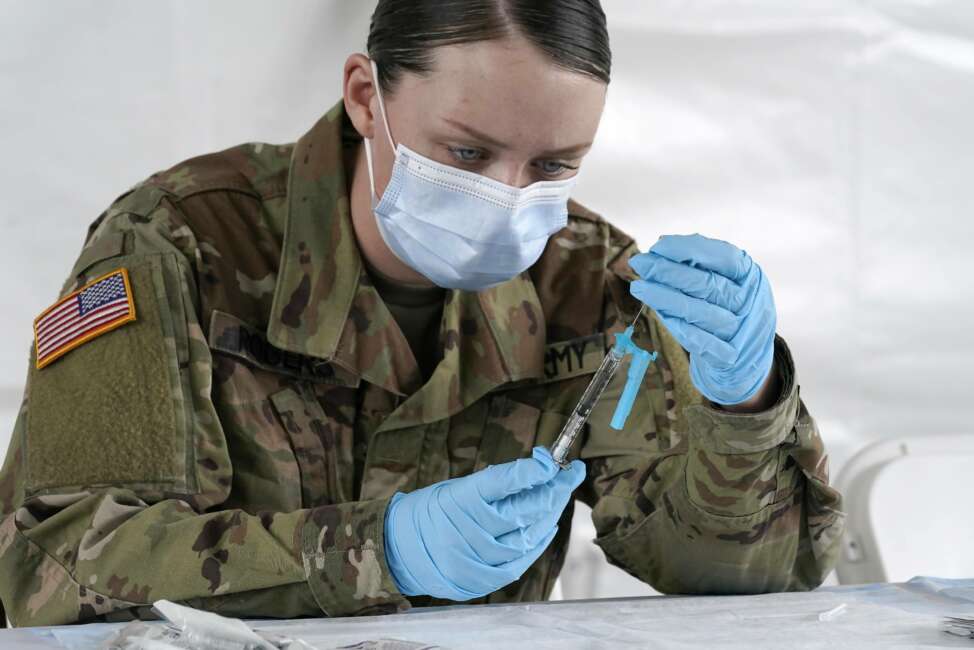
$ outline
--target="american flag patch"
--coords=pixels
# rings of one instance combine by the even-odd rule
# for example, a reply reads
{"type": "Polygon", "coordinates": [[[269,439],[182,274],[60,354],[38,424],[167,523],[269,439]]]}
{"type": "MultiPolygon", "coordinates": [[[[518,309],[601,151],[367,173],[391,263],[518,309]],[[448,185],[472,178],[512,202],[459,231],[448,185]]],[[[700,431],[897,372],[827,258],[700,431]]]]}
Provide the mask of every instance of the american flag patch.
{"type": "Polygon", "coordinates": [[[134,303],[127,269],[121,268],[98,278],[60,300],[37,317],[34,322],[36,366],[41,369],[73,349],[98,336],[136,319],[134,303]]]}

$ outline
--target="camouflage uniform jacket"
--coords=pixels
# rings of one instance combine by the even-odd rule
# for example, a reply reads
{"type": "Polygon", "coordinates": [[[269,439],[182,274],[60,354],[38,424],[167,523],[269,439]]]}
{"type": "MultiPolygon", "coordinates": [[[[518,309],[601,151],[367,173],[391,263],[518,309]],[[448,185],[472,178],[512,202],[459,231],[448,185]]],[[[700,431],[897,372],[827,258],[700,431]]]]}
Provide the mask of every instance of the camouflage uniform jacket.
{"type": "MultiPolygon", "coordinates": [[[[628,290],[634,241],[601,218],[572,202],[568,226],[552,237],[540,261],[520,276],[482,293],[448,291],[441,326],[442,359],[425,385],[409,346],[365,273],[350,221],[342,148],[358,145],[340,103],[295,144],[248,144],[192,159],[149,178],[119,198],[94,222],[61,296],[121,267],[129,273],[137,319],[78,347],[39,371],[32,360],[25,394],[0,482],[0,596],[14,625],[45,625],[149,615],[147,604],[165,598],[229,615],[283,617],[384,613],[442,601],[401,596],[390,576],[384,554],[384,515],[390,496],[530,454],[532,446],[552,442],[612,341],[639,309],[628,290]]],[[[832,567],[842,526],[840,497],[827,483],[827,460],[814,422],[799,398],[791,357],[781,338],[775,344],[783,390],[776,404],[762,413],[733,415],[705,402],[689,381],[687,355],[652,314],[641,326],[641,345],[658,352],[624,432],[608,428],[622,381],[610,386],[573,453],[587,463],[588,477],[575,496],[592,507],[598,543],[609,561],[665,593],[745,593],[814,588],[832,567]]],[[[520,580],[476,602],[509,602],[546,599],[565,557],[572,507],[568,507],[554,543],[520,580]]]]}

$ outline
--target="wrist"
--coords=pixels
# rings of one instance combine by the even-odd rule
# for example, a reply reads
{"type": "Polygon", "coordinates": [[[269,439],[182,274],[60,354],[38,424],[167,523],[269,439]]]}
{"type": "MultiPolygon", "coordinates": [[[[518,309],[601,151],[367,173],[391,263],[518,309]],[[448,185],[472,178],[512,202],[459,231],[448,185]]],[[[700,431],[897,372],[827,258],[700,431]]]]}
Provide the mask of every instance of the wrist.
{"type": "Polygon", "coordinates": [[[763,384],[754,396],[742,402],[731,404],[722,404],[715,402],[713,406],[732,413],[754,413],[766,410],[775,404],[780,396],[781,388],[780,374],[774,362],[763,384]]]}
{"type": "Polygon", "coordinates": [[[418,586],[401,559],[401,554],[395,533],[398,511],[401,500],[405,497],[405,493],[397,492],[392,498],[386,511],[383,530],[384,534],[384,549],[386,560],[392,580],[399,592],[405,595],[419,595],[418,586]]]}
{"type": "Polygon", "coordinates": [[[756,411],[765,401],[774,399],[775,367],[775,336],[773,330],[767,341],[758,347],[748,346],[751,351],[742,358],[738,358],[736,365],[729,368],[713,368],[700,354],[690,354],[690,373],[692,382],[699,392],[710,402],[727,410],[738,412],[756,411]]]}

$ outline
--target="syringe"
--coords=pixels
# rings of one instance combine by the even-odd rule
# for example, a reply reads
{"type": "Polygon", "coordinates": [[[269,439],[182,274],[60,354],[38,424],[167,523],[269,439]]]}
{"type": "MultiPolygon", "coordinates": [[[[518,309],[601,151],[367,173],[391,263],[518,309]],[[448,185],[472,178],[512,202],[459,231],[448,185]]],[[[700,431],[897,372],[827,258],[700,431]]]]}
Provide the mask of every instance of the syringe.
{"type": "Polygon", "coordinates": [[[615,412],[610,426],[618,430],[622,429],[633,405],[644,375],[650,363],[656,359],[657,353],[651,353],[640,348],[633,342],[632,336],[645,307],[644,305],[630,325],[622,334],[616,334],[616,342],[604,359],[587,387],[569,419],[550,448],[552,457],[563,469],[569,466],[568,454],[582,428],[627,354],[632,354],[633,358],[630,365],[626,385],[615,412]]]}

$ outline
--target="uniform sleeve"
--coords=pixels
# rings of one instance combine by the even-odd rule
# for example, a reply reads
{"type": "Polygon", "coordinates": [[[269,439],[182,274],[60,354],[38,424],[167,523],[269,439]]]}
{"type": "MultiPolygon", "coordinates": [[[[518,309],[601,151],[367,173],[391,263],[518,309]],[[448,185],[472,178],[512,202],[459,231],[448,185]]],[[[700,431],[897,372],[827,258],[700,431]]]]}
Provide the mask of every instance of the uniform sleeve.
{"type": "MultiPolygon", "coordinates": [[[[812,589],[821,583],[837,559],[844,520],[840,495],[828,485],[827,457],[815,422],[801,400],[792,359],[784,340],[775,338],[775,363],[782,385],[780,397],[770,409],[749,415],[726,412],[708,403],[690,382],[686,353],[652,312],[642,325],[644,346],[660,353],[647,376],[624,431],[611,430],[609,423],[626,378],[623,366],[589,420],[589,435],[580,453],[591,471],[580,497],[592,506],[598,544],[611,562],[664,593],[701,594],[740,594],[812,589]]],[[[614,263],[610,290],[621,314],[634,314],[639,304],[631,304],[627,286],[632,277],[625,261],[637,250],[630,245],[614,263]]]]}
{"type": "Polygon", "coordinates": [[[38,371],[32,358],[25,394],[0,481],[0,596],[14,625],[52,625],[97,619],[114,620],[149,615],[147,605],[164,598],[230,615],[283,617],[387,612],[409,605],[396,590],[384,558],[383,520],[388,500],[359,501],[288,512],[251,512],[220,507],[229,495],[233,466],[216,409],[210,398],[212,371],[210,351],[199,322],[195,239],[173,203],[160,190],[143,187],[117,201],[94,225],[62,295],[118,268],[128,270],[137,320],[94,338],[38,371]]]}

